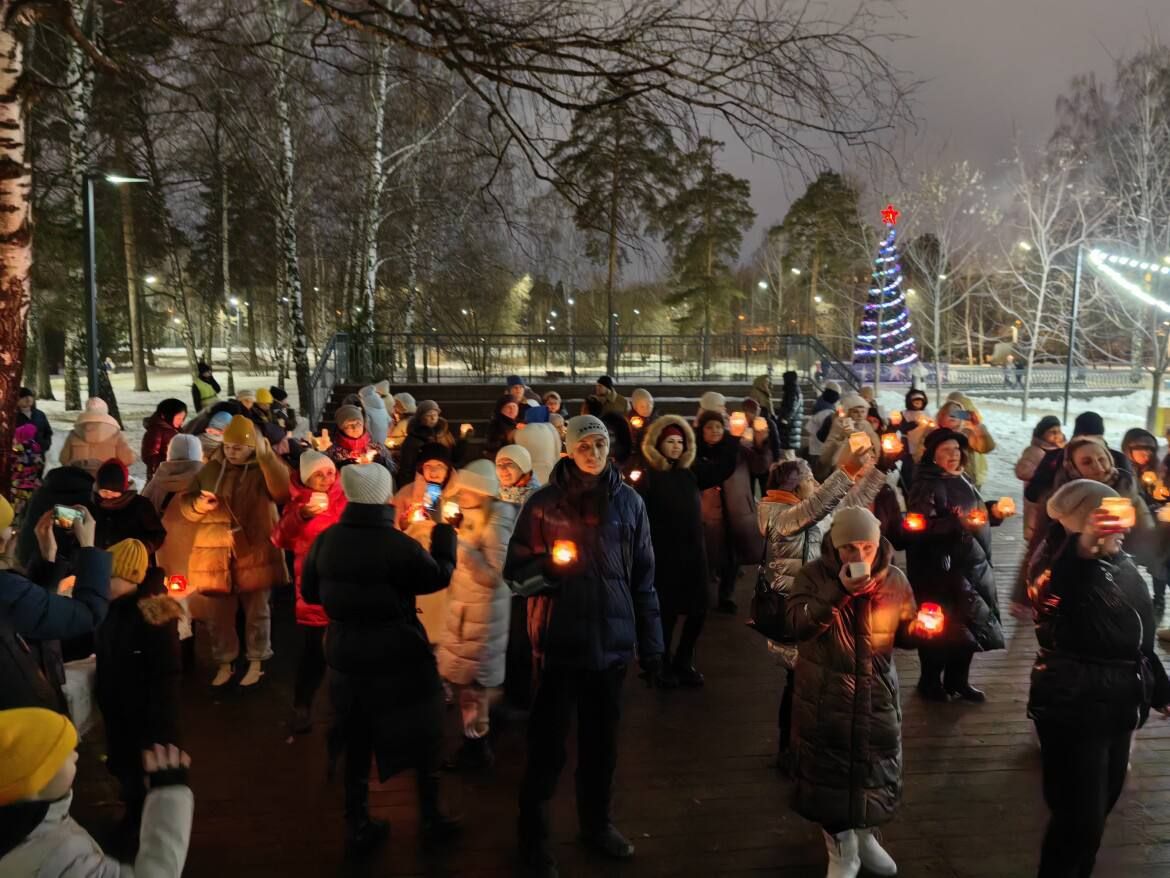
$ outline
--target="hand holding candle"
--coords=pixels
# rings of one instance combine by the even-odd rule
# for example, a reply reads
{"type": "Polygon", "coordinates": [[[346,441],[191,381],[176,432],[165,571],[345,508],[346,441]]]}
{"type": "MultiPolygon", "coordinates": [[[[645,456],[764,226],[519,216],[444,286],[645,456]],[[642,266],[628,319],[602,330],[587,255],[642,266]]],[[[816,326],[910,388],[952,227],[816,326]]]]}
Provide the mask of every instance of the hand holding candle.
{"type": "Polygon", "coordinates": [[[902,424],[903,418],[901,411],[892,411],[889,416],[889,425],[896,427],[902,424]]]}
{"type": "Polygon", "coordinates": [[[1100,508],[1104,510],[1112,517],[1116,519],[1119,530],[1130,530],[1136,525],[1136,511],[1132,503],[1128,498],[1120,497],[1107,497],[1102,499],[1100,508]]]}
{"type": "Polygon", "coordinates": [[[1016,505],[1013,498],[1006,496],[1002,496],[996,504],[996,511],[1000,519],[1005,519],[1016,514],[1016,505]]]}
{"type": "Polygon", "coordinates": [[[921,513],[909,513],[905,515],[903,522],[903,528],[909,532],[923,532],[926,528],[926,519],[921,513]]]}
{"type": "Polygon", "coordinates": [[[462,423],[460,426],[460,436],[464,438],[470,435],[473,431],[473,425],[469,423],[462,423]]]}
{"type": "Polygon", "coordinates": [[[730,417],[730,433],[737,438],[742,436],[747,425],[746,415],[741,412],[735,412],[730,417]]]}
{"type": "Polygon", "coordinates": [[[919,629],[928,636],[933,636],[942,632],[945,622],[943,611],[940,605],[936,603],[926,602],[920,605],[917,620],[919,629]]]}
{"type": "Polygon", "coordinates": [[[629,479],[631,483],[635,484],[639,482],[642,477],[643,473],[640,469],[632,469],[629,474],[629,479]]]}
{"type": "Polygon", "coordinates": [[[417,504],[413,509],[408,519],[413,523],[419,523],[427,521],[429,519],[429,515],[425,507],[417,504]]]}
{"type": "Polygon", "coordinates": [[[578,558],[576,544],[570,540],[555,540],[553,544],[551,553],[554,564],[562,567],[574,563],[578,558]]]}
{"type": "Polygon", "coordinates": [[[460,522],[462,514],[458,503],[452,500],[448,500],[443,503],[441,511],[444,522],[453,526],[457,526],[460,522]]]}
{"type": "Polygon", "coordinates": [[[901,454],[904,448],[901,438],[895,433],[887,433],[882,436],[881,441],[882,453],[889,457],[895,457],[901,454]]]}
{"type": "Polygon", "coordinates": [[[645,421],[640,415],[635,415],[630,418],[630,425],[635,429],[641,429],[645,425],[645,421]]]}
{"type": "Polygon", "coordinates": [[[975,528],[979,528],[988,524],[988,514],[985,506],[979,506],[967,512],[964,518],[965,523],[970,527],[975,528]]]}
{"type": "Polygon", "coordinates": [[[177,574],[166,577],[165,584],[168,592],[173,593],[184,592],[187,588],[187,578],[182,575],[177,574]]]}
{"type": "Polygon", "coordinates": [[[762,417],[756,417],[752,423],[753,430],[757,433],[766,434],[768,429],[768,423],[766,419],[762,417]]]}

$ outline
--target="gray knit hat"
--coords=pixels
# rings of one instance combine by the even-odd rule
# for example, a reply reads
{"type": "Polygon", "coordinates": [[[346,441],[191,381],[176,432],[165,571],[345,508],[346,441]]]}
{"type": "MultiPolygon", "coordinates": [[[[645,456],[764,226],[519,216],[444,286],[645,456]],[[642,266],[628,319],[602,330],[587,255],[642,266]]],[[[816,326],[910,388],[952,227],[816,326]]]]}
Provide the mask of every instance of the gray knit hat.
{"type": "Polygon", "coordinates": [[[591,415],[580,415],[570,419],[567,424],[566,443],[566,448],[571,452],[582,439],[594,434],[600,434],[608,439],[608,430],[605,424],[599,419],[591,415]]]}
{"type": "Polygon", "coordinates": [[[393,478],[388,470],[380,464],[351,464],[341,468],[341,480],[343,491],[348,501],[355,504],[386,505],[394,494],[393,478]]]}
{"type": "Polygon", "coordinates": [[[879,542],[881,538],[880,521],[865,507],[850,507],[838,511],[834,516],[830,532],[833,546],[836,549],[848,544],[858,542],[879,542]]]}
{"type": "Polygon", "coordinates": [[[334,415],[334,421],[339,428],[346,423],[355,420],[364,423],[364,416],[361,409],[354,405],[342,405],[336,411],[334,415]]]}
{"type": "Polygon", "coordinates": [[[432,410],[438,412],[440,411],[440,406],[433,400],[423,400],[418,403],[415,412],[415,416],[419,419],[428,412],[432,410]]]}
{"type": "Polygon", "coordinates": [[[1092,513],[1100,507],[1103,499],[1120,496],[1117,491],[1108,485],[1087,479],[1079,479],[1067,483],[1057,490],[1047,501],[1047,513],[1050,518],[1058,522],[1070,533],[1082,533],[1092,513]]]}

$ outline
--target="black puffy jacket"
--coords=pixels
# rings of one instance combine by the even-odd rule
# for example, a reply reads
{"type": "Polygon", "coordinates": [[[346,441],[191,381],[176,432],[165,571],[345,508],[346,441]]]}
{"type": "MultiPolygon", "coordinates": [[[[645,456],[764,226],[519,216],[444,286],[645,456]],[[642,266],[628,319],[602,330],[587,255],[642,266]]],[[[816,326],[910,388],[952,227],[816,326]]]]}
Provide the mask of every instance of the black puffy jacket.
{"type": "Polygon", "coordinates": [[[775,417],[781,448],[788,450],[799,450],[802,445],[803,436],[804,410],[802,393],[797,374],[793,372],[785,372],[783,378],[783,393],[775,417]]]}
{"type": "Polygon", "coordinates": [[[643,501],[611,462],[595,480],[586,479],[571,458],[564,458],[552,469],[549,485],[537,491],[524,505],[510,541],[504,578],[524,583],[543,576],[550,608],[533,647],[550,665],[597,670],[632,661],[636,648],[642,663],[659,658],[664,651],[658,599],[654,588],[655,566],[650,527],[643,501]],[[571,540],[577,547],[577,563],[560,569],[551,563],[551,550],[556,540],[571,540]]]}
{"type": "Polygon", "coordinates": [[[1052,564],[1036,578],[1034,604],[1037,637],[1040,647],[1032,670],[1028,715],[1039,724],[1052,724],[1111,735],[1136,729],[1145,722],[1151,706],[1163,707],[1170,703],[1170,681],[1154,649],[1155,624],[1149,592],[1130,556],[1122,553],[1112,558],[1081,558],[1077,552],[1077,535],[1070,535],[1056,551],[1052,564]]]}
{"type": "Polygon", "coordinates": [[[1005,641],[999,614],[994,572],[991,561],[991,526],[1001,522],[963,474],[949,475],[933,462],[925,460],[917,469],[907,502],[907,512],[925,516],[925,530],[905,533],[909,577],[918,601],[940,603],[947,618],[965,624],[946,626],[940,645],[945,642],[986,650],[1003,649],[1005,641]],[[964,519],[975,510],[983,510],[988,522],[975,528],[964,519]]]}

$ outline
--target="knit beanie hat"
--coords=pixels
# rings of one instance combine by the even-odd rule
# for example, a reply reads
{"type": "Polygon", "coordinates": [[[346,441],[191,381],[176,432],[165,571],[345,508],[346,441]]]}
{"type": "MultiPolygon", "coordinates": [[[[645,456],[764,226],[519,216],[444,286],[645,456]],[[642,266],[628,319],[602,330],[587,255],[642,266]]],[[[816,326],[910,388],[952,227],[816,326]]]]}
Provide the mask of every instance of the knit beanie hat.
{"type": "Polygon", "coordinates": [[[255,401],[259,404],[266,405],[270,405],[275,401],[272,394],[267,388],[260,388],[255,391],[255,401]]]}
{"type": "Polygon", "coordinates": [[[246,400],[257,401],[256,391],[248,389],[238,390],[235,397],[238,401],[242,402],[246,400]]]}
{"type": "Polygon", "coordinates": [[[223,443],[228,444],[236,444],[255,448],[256,444],[255,426],[253,421],[245,415],[234,415],[223,433],[223,443]]]}
{"type": "Polygon", "coordinates": [[[516,375],[509,375],[506,380],[506,386],[510,388],[514,386],[522,386],[524,383],[520,377],[516,375]]]}
{"type": "Polygon", "coordinates": [[[83,415],[104,416],[109,416],[109,411],[107,403],[101,398],[94,397],[87,399],[85,405],[83,415]]]}
{"type": "Polygon", "coordinates": [[[932,463],[936,452],[939,445],[948,440],[956,441],[965,460],[966,452],[969,446],[968,438],[964,433],[945,428],[938,428],[928,433],[923,443],[923,453],[922,460],[926,463],[932,463]]]}
{"type": "Polygon", "coordinates": [[[700,396],[699,403],[699,408],[704,411],[718,411],[726,407],[726,400],[723,394],[715,391],[707,391],[700,396]]]}
{"type": "Polygon", "coordinates": [[[335,465],[329,457],[322,453],[310,449],[302,452],[298,460],[300,478],[302,483],[306,484],[311,476],[318,471],[331,470],[336,471],[335,465]]]}
{"type": "Polygon", "coordinates": [[[851,393],[842,397],[840,405],[847,412],[855,408],[861,408],[868,411],[869,407],[869,403],[861,396],[855,393],[851,393]]]}
{"type": "Polygon", "coordinates": [[[532,464],[531,455],[527,448],[515,444],[502,447],[496,455],[496,461],[507,460],[512,462],[520,469],[522,473],[528,473],[532,471],[532,464]]]}
{"type": "Polygon", "coordinates": [[[42,708],[31,707],[0,711],[0,807],[31,798],[45,788],[77,747],[77,732],[69,719],[60,713],[42,708]]]}
{"type": "Polygon", "coordinates": [[[643,402],[648,410],[652,412],[654,405],[654,400],[649,391],[643,388],[636,388],[631,395],[631,405],[636,409],[639,402],[643,402]]]}
{"type": "Polygon", "coordinates": [[[822,391],[831,391],[840,394],[841,390],[840,384],[834,380],[826,380],[822,386],[822,391]]]}
{"type": "Polygon", "coordinates": [[[494,464],[490,460],[480,459],[472,462],[456,473],[453,481],[457,490],[466,490],[488,496],[498,496],[500,487],[494,464]]]}
{"type": "Polygon", "coordinates": [[[402,406],[403,410],[406,414],[413,414],[416,410],[416,401],[412,394],[404,392],[399,392],[393,397],[397,404],[402,406]]]}
{"type": "Polygon", "coordinates": [[[1132,428],[1124,434],[1121,447],[1123,451],[1127,452],[1134,448],[1144,448],[1151,449],[1156,452],[1158,445],[1156,438],[1150,433],[1144,429],[1140,428],[1132,428]]]}
{"type": "Polygon", "coordinates": [[[579,415],[568,420],[566,438],[566,447],[571,452],[582,439],[597,434],[604,436],[608,439],[608,429],[600,419],[591,415],[579,415]]]}
{"type": "Polygon", "coordinates": [[[428,442],[421,446],[416,458],[416,472],[421,472],[422,466],[428,462],[437,461],[446,464],[449,468],[452,463],[452,458],[450,450],[447,446],[436,442],[428,442]]]}
{"type": "Polygon", "coordinates": [[[921,399],[925,405],[929,400],[927,393],[920,389],[915,388],[908,391],[905,397],[905,407],[912,410],[912,400],[917,399],[921,399]]]}
{"type": "Polygon", "coordinates": [[[393,478],[390,473],[383,465],[376,464],[352,464],[341,468],[341,480],[343,491],[348,501],[355,504],[386,505],[394,494],[393,478]]]}
{"type": "Polygon", "coordinates": [[[838,511],[834,516],[830,531],[833,548],[838,549],[847,544],[859,542],[879,542],[881,538],[880,521],[865,507],[850,507],[838,511]]]}
{"type": "Polygon", "coordinates": [[[95,481],[95,489],[125,492],[129,487],[129,474],[127,466],[115,457],[102,463],[96,474],[95,481]]]}
{"type": "Polygon", "coordinates": [[[274,385],[269,387],[269,391],[275,401],[283,402],[286,401],[288,397],[288,393],[284,388],[274,385]]]}
{"type": "Polygon", "coordinates": [[[10,502],[0,494],[0,533],[11,526],[15,518],[15,512],[10,502]]]}
{"type": "Polygon", "coordinates": [[[137,584],[141,583],[145,577],[149,563],[148,553],[143,543],[136,539],[125,539],[111,546],[108,551],[113,557],[112,576],[137,584]]]}
{"type": "Polygon", "coordinates": [[[721,412],[710,410],[703,410],[697,419],[695,431],[701,436],[703,430],[706,424],[713,421],[717,421],[723,425],[726,430],[727,424],[724,417],[721,412]]]}
{"type": "Polygon", "coordinates": [[[1090,411],[1079,414],[1075,420],[1073,436],[1104,436],[1105,432],[1105,427],[1103,419],[1100,415],[1095,412],[1090,411]]]}
{"type": "Polygon", "coordinates": [[[1048,431],[1062,426],[1060,419],[1055,416],[1045,416],[1039,420],[1032,434],[1034,439],[1041,439],[1048,431]]]}
{"type": "Polygon", "coordinates": [[[167,461],[197,461],[202,460],[202,447],[198,437],[184,433],[178,433],[173,437],[168,445],[167,454],[167,461]]]}
{"type": "Polygon", "coordinates": [[[606,387],[610,390],[614,390],[614,382],[611,376],[607,375],[602,375],[597,379],[596,383],[606,387]]]}
{"type": "Polygon", "coordinates": [[[1047,503],[1047,513],[1050,518],[1060,523],[1068,533],[1082,533],[1091,514],[1100,507],[1103,499],[1121,496],[1112,487],[1099,482],[1083,479],[1078,479],[1067,483],[1052,494],[1047,503]]]}
{"type": "Polygon", "coordinates": [[[213,415],[208,422],[208,430],[217,430],[221,433],[226,430],[232,421],[233,415],[226,411],[221,411],[213,415]]]}
{"type": "Polygon", "coordinates": [[[364,416],[361,409],[354,405],[341,405],[335,412],[334,417],[335,424],[340,428],[345,424],[352,421],[359,421],[364,425],[364,416]]]}
{"type": "Polygon", "coordinates": [[[439,412],[440,410],[438,403],[433,400],[423,400],[417,404],[415,411],[416,417],[420,418],[428,412],[433,411],[439,412]]]}
{"type": "Polygon", "coordinates": [[[554,399],[559,403],[562,399],[559,393],[555,391],[548,391],[543,395],[542,400],[546,405],[549,401],[554,399]]]}

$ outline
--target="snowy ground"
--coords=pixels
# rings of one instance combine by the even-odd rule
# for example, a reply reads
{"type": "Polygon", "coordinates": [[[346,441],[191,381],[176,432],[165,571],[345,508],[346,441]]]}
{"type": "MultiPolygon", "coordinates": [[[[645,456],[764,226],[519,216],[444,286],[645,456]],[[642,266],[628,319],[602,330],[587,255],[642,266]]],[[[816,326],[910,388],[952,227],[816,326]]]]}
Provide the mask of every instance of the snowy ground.
{"type": "MultiPolygon", "coordinates": [[[[163,360],[160,367],[150,370],[148,376],[149,392],[133,392],[133,376],[129,370],[120,370],[110,375],[128,443],[135,453],[139,453],[144,432],[143,421],[153,413],[159,401],[169,397],[181,399],[191,408],[191,376],[184,365],[172,365],[163,360]]],[[[57,467],[59,451],[78,414],[64,411],[64,382],[62,376],[53,376],[52,383],[55,401],[38,401],[37,406],[46,413],[54,430],[53,443],[47,459],[47,468],[57,467]]],[[[237,369],[235,373],[236,391],[270,386],[276,383],[275,373],[253,374],[237,369]]],[[[131,474],[141,489],[145,479],[145,467],[139,460],[131,468],[131,474]]],[[[289,403],[300,412],[295,386],[289,384],[289,403]]],[[[226,374],[217,372],[216,377],[224,388],[222,396],[226,398],[226,374]]],[[[189,418],[195,414],[189,410],[189,418]]]]}
{"type": "MultiPolygon", "coordinates": [[[[1013,496],[1019,503],[1022,493],[1022,485],[1014,476],[1014,466],[1022,450],[1031,442],[1032,430],[1041,417],[1049,415],[1062,416],[1063,398],[1035,398],[1030,401],[1027,421],[1020,421],[1020,400],[985,397],[970,393],[971,398],[979,408],[998,447],[988,457],[989,473],[983,492],[986,498],[1013,496]]],[[[1124,432],[1135,427],[1145,427],[1147,409],[1150,403],[1150,391],[1146,388],[1129,394],[1070,400],[1069,422],[1083,411],[1094,411],[1102,416],[1106,425],[1106,438],[1111,447],[1119,449],[1124,432]]],[[[900,390],[881,390],[879,402],[887,411],[904,409],[904,392],[900,390]]],[[[1066,435],[1071,435],[1072,423],[1065,425],[1066,435]]]]}

